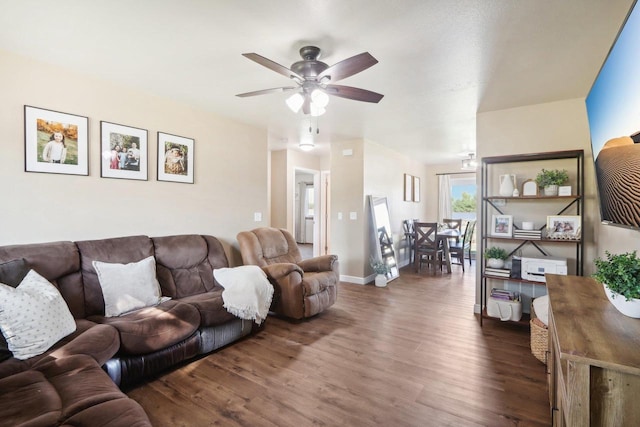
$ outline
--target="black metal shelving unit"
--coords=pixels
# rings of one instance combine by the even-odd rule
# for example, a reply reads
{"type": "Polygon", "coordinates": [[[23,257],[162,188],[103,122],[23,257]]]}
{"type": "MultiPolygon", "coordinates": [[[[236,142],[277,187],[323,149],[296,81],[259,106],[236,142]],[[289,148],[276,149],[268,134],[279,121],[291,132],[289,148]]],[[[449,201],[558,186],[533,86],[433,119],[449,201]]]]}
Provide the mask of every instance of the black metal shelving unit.
{"type": "MultiPolygon", "coordinates": [[[[485,273],[484,253],[490,242],[503,240],[517,243],[516,247],[509,252],[510,257],[526,246],[531,246],[544,256],[550,255],[549,247],[556,244],[565,245],[575,245],[575,269],[577,275],[583,275],[583,265],[584,247],[583,243],[584,217],[583,213],[584,197],[584,150],[568,150],[562,151],[488,157],[482,158],[481,165],[481,223],[480,228],[482,233],[478,255],[481,259],[481,291],[480,324],[485,318],[494,319],[486,314],[488,281],[510,281],[545,286],[543,282],[534,282],[519,278],[496,277],[485,273]],[[576,190],[575,194],[564,196],[547,196],[543,195],[512,197],[497,196],[490,193],[489,185],[493,167],[500,164],[517,163],[562,159],[575,160],[576,190]],[[527,203],[564,202],[560,211],[548,214],[562,215],[571,210],[580,216],[580,238],[575,240],[563,240],[543,238],[539,239],[493,236],[489,233],[492,214],[505,214],[505,210],[499,201],[511,202],[521,204],[526,208],[527,203]]],[[[519,323],[528,324],[528,318],[524,317],[519,323]]]]}

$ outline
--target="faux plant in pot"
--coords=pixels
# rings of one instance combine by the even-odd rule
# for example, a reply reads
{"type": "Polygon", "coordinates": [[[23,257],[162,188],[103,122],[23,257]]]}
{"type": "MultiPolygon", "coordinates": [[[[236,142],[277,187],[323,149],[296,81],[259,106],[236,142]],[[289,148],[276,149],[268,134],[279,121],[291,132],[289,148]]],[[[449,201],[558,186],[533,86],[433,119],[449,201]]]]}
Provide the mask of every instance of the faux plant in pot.
{"type": "Polygon", "coordinates": [[[543,168],[541,172],[540,171],[536,177],[536,181],[539,187],[544,188],[544,194],[548,196],[554,196],[558,194],[558,186],[559,186],[567,182],[569,178],[567,170],[552,169],[554,170],[547,170],[543,168]]]}
{"type": "Polygon", "coordinates": [[[636,251],[619,254],[612,254],[605,250],[606,260],[598,258],[594,261],[597,270],[593,277],[604,286],[605,293],[612,304],[624,315],[635,318],[640,318],[640,258],[637,257],[636,251]]]}
{"type": "Polygon", "coordinates": [[[507,251],[501,248],[494,246],[485,250],[484,255],[486,259],[486,263],[487,267],[494,268],[502,268],[504,265],[504,263],[508,256],[507,251]]]}
{"type": "Polygon", "coordinates": [[[376,274],[375,281],[375,286],[380,287],[385,287],[387,284],[387,274],[391,271],[388,265],[382,261],[371,259],[370,264],[372,268],[376,274]]]}

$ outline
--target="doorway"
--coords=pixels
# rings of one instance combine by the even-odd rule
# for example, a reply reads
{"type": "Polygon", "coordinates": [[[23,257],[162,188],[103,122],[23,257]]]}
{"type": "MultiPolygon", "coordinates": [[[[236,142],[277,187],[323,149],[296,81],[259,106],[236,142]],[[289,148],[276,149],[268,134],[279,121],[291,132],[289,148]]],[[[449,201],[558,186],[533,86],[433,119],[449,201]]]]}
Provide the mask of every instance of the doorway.
{"type": "Polygon", "coordinates": [[[299,168],[295,168],[294,183],[294,201],[293,205],[294,211],[294,237],[300,248],[302,254],[306,254],[305,258],[312,256],[316,256],[320,254],[320,223],[321,209],[320,172],[312,170],[299,168]]]}

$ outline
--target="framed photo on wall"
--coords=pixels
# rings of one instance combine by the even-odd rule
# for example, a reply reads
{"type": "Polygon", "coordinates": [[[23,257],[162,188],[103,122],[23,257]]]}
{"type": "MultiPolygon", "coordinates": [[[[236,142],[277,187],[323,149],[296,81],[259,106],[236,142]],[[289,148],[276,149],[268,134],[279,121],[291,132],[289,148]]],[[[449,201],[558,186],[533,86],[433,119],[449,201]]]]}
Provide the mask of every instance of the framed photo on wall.
{"type": "Polygon", "coordinates": [[[404,174],[404,201],[411,201],[413,200],[412,193],[412,176],[408,174],[404,174]]]}
{"type": "Polygon", "coordinates": [[[490,230],[492,236],[503,237],[512,237],[513,225],[513,215],[492,215],[491,229],[490,230]]]}
{"type": "Polygon", "coordinates": [[[187,183],[194,184],[194,139],[158,132],[158,181],[165,181],[187,183]]]}
{"type": "Polygon", "coordinates": [[[416,202],[420,202],[420,178],[415,176],[413,176],[412,188],[413,190],[413,201],[416,202]]]}
{"type": "Polygon", "coordinates": [[[101,122],[101,177],[108,178],[112,178],[142,180],[148,180],[148,130],[102,121],[101,122]]]}
{"type": "Polygon", "coordinates": [[[25,105],[24,110],[25,140],[25,172],[36,172],[81,175],[88,175],[88,117],[59,112],[25,105]]]}

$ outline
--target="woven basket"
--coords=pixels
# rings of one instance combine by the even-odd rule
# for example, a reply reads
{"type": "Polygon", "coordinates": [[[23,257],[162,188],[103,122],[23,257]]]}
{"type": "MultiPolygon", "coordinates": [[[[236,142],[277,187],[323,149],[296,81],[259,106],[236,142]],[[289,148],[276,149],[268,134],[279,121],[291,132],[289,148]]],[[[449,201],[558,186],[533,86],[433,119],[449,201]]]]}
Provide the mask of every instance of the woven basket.
{"type": "Polygon", "coordinates": [[[540,361],[545,364],[548,350],[548,329],[537,317],[532,304],[531,309],[530,332],[530,345],[532,354],[540,361]]]}

